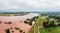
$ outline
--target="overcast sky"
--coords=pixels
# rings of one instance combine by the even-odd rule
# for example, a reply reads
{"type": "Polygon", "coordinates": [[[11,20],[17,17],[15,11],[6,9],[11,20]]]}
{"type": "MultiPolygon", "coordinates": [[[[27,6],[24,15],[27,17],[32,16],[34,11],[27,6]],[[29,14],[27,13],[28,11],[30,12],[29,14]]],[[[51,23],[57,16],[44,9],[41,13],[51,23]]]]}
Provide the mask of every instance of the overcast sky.
{"type": "Polygon", "coordinates": [[[43,11],[43,12],[46,11],[60,11],[60,0],[0,0],[0,10],[5,10],[1,12],[5,12],[6,10],[9,11],[14,12],[12,11],[17,12],[18,11],[22,11],[26,12],[27,10],[27,12],[34,11],[38,12],[43,11]]]}

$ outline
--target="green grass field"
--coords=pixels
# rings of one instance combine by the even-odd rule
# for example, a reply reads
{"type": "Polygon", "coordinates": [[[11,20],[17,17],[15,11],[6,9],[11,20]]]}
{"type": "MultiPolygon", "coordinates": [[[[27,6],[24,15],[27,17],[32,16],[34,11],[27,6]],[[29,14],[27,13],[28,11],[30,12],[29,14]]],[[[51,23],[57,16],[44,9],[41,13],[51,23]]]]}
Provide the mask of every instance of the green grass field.
{"type": "MultiPolygon", "coordinates": [[[[39,29],[40,33],[60,33],[60,26],[56,26],[58,27],[53,27],[45,28],[41,28],[39,29]]],[[[39,25],[42,25],[43,22],[48,20],[46,18],[45,20],[39,19],[42,20],[38,22],[40,22],[39,25]]]]}
{"type": "Polygon", "coordinates": [[[40,33],[60,33],[60,27],[58,26],[59,27],[54,27],[44,28],[40,28],[40,31],[39,29],[40,33]]]}
{"type": "MultiPolygon", "coordinates": [[[[43,22],[46,22],[48,20],[44,18],[47,18],[44,16],[39,16],[39,18],[37,19],[35,24],[31,29],[29,32],[30,33],[34,33],[34,26],[35,26],[35,33],[38,33],[38,26],[41,27],[39,26],[43,26],[43,22]]],[[[58,27],[53,27],[45,28],[41,28],[39,29],[40,33],[60,33],[60,26],[56,26],[58,27]]]]}
{"type": "MultiPolygon", "coordinates": [[[[40,33],[60,33],[60,26],[57,26],[57,27],[41,28],[39,29],[40,33]]],[[[41,25],[43,26],[43,22],[46,22],[47,21],[47,19],[45,19],[45,17],[41,18],[42,16],[38,18],[38,21],[37,22],[39,23],[39,26],[41,26],[41,25]],[[41,19],[40,18],[41,18],[41,19]]]]}

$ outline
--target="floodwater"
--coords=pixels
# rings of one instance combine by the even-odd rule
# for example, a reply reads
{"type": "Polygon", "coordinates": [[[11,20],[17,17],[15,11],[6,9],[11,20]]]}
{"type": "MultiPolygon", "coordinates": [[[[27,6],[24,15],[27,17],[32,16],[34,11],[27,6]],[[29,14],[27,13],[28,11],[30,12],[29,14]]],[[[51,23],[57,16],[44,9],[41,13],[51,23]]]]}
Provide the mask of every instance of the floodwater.
{"type": "Polygon", "coordinates": [[[16,30],[15,27],[17,27],[24,31],[26,32],[24,33],[28,33],[29,30],[32,26],[29,25],[24,23],[25,20],[29,18],[33,18],[32,17],[37,15],[27,14],[29,15],[19,16],[0,16],[0,22],[1,20],[0,27],[0,33],[6,33],[5,30],[8,29],[10,29],[10,32],[11,33],[12,33],[13,30],[14,32],[15,33],[19,33],[19,30],[16,30]],[[5,22],[13,22],[10,24],[5,24],[5,22]],[[14,28],[12,29],[9,28],[14,28]]]}

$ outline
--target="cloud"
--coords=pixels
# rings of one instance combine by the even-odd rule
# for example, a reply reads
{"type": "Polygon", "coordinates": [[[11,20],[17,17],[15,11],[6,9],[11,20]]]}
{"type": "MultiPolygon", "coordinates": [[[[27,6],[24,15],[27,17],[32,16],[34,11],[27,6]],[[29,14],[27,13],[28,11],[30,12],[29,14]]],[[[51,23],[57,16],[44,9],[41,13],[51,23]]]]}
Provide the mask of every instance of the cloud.
{"type": "Polygon", "coordinates": [[[60,0],[0,0],[0,10],[11,10],[18,11],[16,10],[23,11],[48,11],[46,10],[51,11],[49,10],[53,11],[51,10],[55,11],[59,11],[60,9],[60,0]]]}

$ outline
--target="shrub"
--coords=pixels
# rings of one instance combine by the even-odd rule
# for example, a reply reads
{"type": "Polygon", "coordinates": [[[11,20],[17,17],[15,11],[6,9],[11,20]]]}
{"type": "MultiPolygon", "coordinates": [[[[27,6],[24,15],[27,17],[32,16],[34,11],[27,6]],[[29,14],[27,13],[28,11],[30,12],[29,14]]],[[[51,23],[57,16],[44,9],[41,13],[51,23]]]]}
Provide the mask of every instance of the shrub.
{"type": "Polygon", "coordinates": [[[60,23],[57,25],[60,26],[60,23]]]}
{"type": "Polygon", "coordinates": [[[47,22],[43,22],[43,27],[47,28],[48,26],[49,28],[49,23],[47,22]]]}

